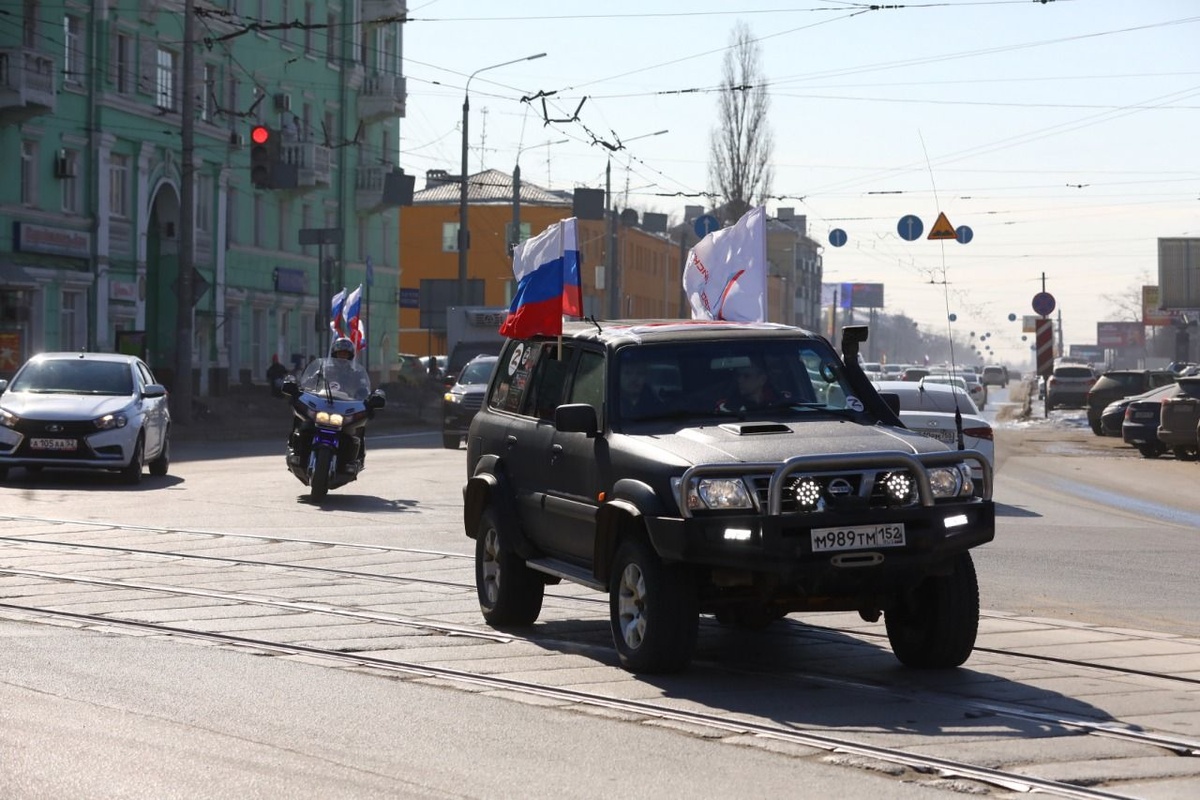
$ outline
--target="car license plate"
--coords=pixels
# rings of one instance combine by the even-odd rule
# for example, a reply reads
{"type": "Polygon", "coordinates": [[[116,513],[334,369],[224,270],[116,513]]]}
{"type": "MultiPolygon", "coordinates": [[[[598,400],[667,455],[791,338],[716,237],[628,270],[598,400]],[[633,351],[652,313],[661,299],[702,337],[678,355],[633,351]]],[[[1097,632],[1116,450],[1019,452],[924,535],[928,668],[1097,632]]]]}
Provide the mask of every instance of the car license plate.
{"type": "Polygon", "coordinates": [[[957,434],[955,431],[943,430],[919,430],[917,432],[927,437],[932,438],[945,443],[952,444],[957,444],[957,434]]]}
{"type": "Polygon", "coordinates": [[[1154,417],[1154,411],[1135,411],[1130,416],[1131,419],[1140,420],[1148,420],[1154,417]]]}
{"type": "Polygon", "coordinates": [[[822,552],[904,546],[906,544],[904,523],[847,527],[811,529],[812,552],[822,552]]]}
{"type": "Polygon", "coordinates": [[[47,438],[33,438],[30,442],[31,449],[38,450],[65,451],[72,451],[76,449],[78,445],[77,440],[73,439],[47,438]]]}

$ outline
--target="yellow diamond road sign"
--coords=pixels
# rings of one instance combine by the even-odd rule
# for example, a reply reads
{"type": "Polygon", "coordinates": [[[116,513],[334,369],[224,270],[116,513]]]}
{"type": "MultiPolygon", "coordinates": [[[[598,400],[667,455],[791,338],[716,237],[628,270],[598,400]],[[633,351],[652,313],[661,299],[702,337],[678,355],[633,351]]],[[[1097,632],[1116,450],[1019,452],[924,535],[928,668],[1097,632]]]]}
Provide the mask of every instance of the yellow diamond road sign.
{"type": "Polygon", "coordinates": [[[949,221],[944,212],[940,212],[938,217],[927,237],[928,240],[957,239],[956,231],[949,221]]]}

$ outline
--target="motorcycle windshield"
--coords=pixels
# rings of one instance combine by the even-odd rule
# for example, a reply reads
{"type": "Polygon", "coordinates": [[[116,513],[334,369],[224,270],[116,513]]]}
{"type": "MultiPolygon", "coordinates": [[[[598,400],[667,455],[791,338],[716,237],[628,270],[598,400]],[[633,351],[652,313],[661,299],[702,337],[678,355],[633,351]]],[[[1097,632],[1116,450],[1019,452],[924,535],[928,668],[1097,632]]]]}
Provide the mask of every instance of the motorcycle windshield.
{"type": "Polygon", "coordinates": [[[355,360],[338,359],[326,357],[317,359],[310,363],[298,381],[299,389],[303,392],[318,394],[336,400],[364,400],[370,392],[370,379],[367,370],[355,360]]]}

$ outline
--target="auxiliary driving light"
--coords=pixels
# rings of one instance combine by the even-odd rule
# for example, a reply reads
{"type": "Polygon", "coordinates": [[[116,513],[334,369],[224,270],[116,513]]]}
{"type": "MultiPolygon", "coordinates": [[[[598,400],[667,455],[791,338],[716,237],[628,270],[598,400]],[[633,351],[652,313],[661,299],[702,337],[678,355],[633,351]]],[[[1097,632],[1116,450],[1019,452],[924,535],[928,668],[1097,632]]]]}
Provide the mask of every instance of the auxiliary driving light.
{"type": "Polygon", "coordinates": [[[821,485],[817,480],[811,477],[803,477],[794,483],[792,487],[793,494],[797,504],[802,510],[818,510],[824,505],[821,495],[821,485]]]}
{"type": "Polygon", "coordinates": [[[881,480],[889,500],[893,503],[899,505],[905,504],[911,500],[915,485],[911,476],[907,472],[899,471],[888,474],[881,480]]]}

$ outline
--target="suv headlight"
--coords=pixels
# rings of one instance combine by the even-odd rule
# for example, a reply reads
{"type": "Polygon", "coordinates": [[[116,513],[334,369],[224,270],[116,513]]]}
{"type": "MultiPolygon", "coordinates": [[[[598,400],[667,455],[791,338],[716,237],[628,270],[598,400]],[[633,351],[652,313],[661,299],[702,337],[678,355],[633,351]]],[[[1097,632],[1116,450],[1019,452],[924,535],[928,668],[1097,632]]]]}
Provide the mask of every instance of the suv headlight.
{"type": "Polygon", "coordinates": [[[929,469],[930,488],[935,499],[950,498],[972,494],[974,490],[970,468],[965,462],[952,466],[929,469]]]}
{"type": "MultiPolygon", "coordinates": [[[[753,504],[745,483],[741,478],[692,478],[689,483],[687,494],[687,506],[689,510],[708,509],[714,510],[745,509],[752,508],[753,504]]],[[[673,489],[677,492],[681,478],[672,478],[673,489]]]]}
{"type": "Polygon", "coordinates": [[[0,408],[0,425],[11,428],[16,428],[20,421],[20,418],[16,415],[0,408]]]}

